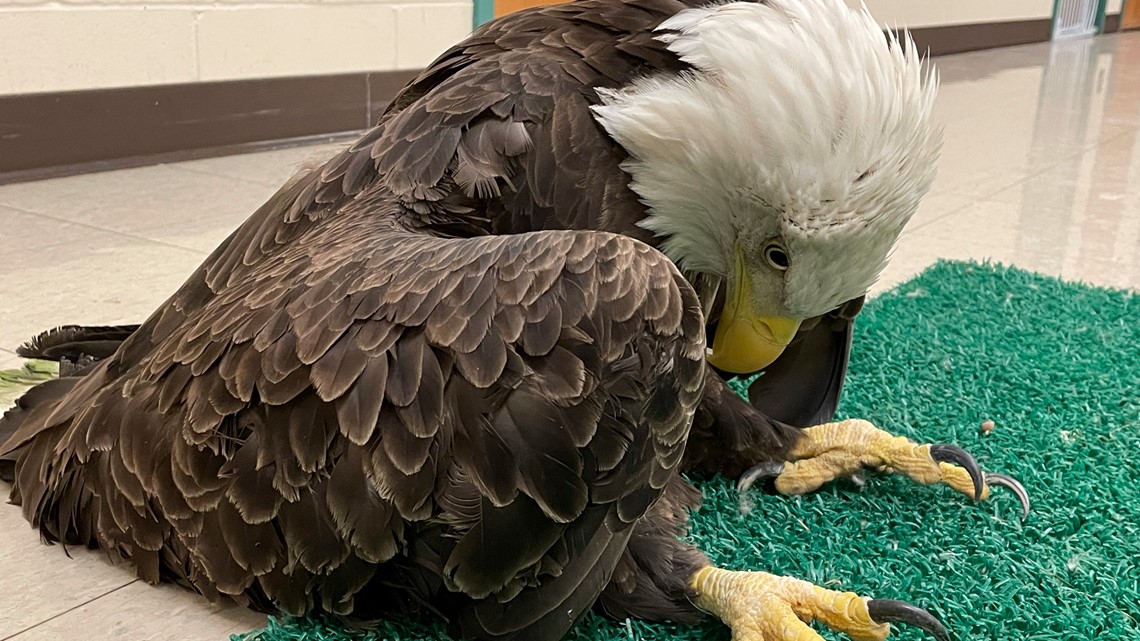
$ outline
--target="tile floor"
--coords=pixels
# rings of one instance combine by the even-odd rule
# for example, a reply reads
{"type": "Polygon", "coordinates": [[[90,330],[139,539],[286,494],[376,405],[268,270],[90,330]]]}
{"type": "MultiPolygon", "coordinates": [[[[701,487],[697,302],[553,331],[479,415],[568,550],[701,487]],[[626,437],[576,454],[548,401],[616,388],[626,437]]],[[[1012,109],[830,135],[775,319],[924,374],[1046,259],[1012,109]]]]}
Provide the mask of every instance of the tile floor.
{"type": "MultiPolygon", "coordinates": [[[[946,144],[936,186],[909,227],[878,290],[914,275],[938,258],[991,259],[1062,277],[1117,287],[1140,288],[1140,32],[1053,45],[1043,44],[938,58],[943,84],[937,110],[946,127],[946,144]]],[[[11,348],[40,330],[61,322],[103,324],[139,321],[176,288],[213,247],[259,205],[306,159],[327,157],[338,143],[141,168],[0,187],[0,237],[6,252],[0,268],[0,369],[19,362],[11,348]]],[[[216,641],[257,626],[265,619],[238,608],[211,607],[198,597],[174,588],[154,588],[135,581],[127,568],[111,566],[98,554],[41,546],[14,506],[0,508],[0,641],[55,640],[81,635],[89,641],[106,639],[216,641]]]]}

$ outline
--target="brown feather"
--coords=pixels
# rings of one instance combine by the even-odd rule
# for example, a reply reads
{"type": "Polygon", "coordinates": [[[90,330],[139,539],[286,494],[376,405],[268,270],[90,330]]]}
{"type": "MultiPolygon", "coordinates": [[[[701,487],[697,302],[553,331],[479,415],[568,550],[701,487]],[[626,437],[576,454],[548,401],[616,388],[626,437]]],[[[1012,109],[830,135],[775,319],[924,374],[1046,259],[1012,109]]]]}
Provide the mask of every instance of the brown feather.
{"type": "Polygon", "coordinates": [[[402,543],[403,528],[401,522],[396,518],[391,503],[380,498],[373,489],[365,474],[362,454],[360,448],[350,448],[336,466],[329,479],[326,494],[327,506],[337,531],[342,539],[350,542],[356,555],[374,564],[386,561],[393,557],[402,543]]]}
{"type": "Polygon", "coordinates": [[[335,409],[321,402],[318,397],[310,394],[300,397],[297,401],[286,406],[286,415],[285,422],[292,455],[300,469],[308,473],[315,473],[325,468],[328,460],[328,454],[338,430],[338,421],[335,409]]]}
{"type": "Polygon", "coordinates": [[[456,354],[456,366],[461,375],[468,381],[477,387],[482,388],[489,387],[501,379],[508,360],[508,349],[501,339],[495,336],[487,336],[473,352],[456,354]]]}
{"type": "Polygon", "coordinates": [[[461,538],[449,557],[444,568],[445,575],[456,588],[477,599],[489,596],[504,587],[521,571],[537,562],[550,549],[566,527],[548,519],[533,501],[520,497],[506,506],[497,507],[484,500],[481,519],[461,538]],[[526,531],[527,537],[517,537],[519,531],[526,531]]]}
{"type": "Polygon", "coordinates": [[[352,614],[355,608],[354,600],[357,593],[375,576],[377,568],[373,561],[363,559],[351,554],[347,559],[334,570],[326,574],[322,579],[319,591],[322,609],[333,614],[346,615],[352,614]]]}
{"type": "Polygon", "coordinates": [[[396,346],[388,376],[385,395],[388,401],[399,407],[405,407],[411,403],[418,391],[425,362],[432,357],[424,352],[429,349],[422,333],[416,332],[404,336],[396,346]]]}
{"type": "Polygon", "coordinates": [[[369,360],[350,390],[338,399],[336,406],[336,414],[341,433],[355,445],[365,445],[371,438],[379,417],[384,398],[383,390],[387,389],[389,374],[389,361],[386,355],[382,354],[369,360]]]}
{"type": "Polygon", "coordinates": [[[225,496],[247,524],[264,524],[276,516],[285,498],[274,484],[275,467],[257,468],[256,463],[259,447],[259,435],[254,434],[228,463],[220,469],[218,474],[227,479],[225,496]]]}
{"type": "Polygon", "coordinates": [[[442,423],[444,408],[443,404],[445,376],[434,350],[425,344],[421,352],[422,361],[419,368],[420,373],[419,382],[413,398],[407,403],[402,405],[396,401],[395,411],[404,425],[415,437],[426,438],[434,436],[442,423]]]}
{"type": "Polygon", "coordinates": [[[286,502],[282,504],[278,514],[277,523],[283,533],[287,556],[286,569],[291,570],[298,566],[314,574],[320,574],[336,568],[346,559],[349,553],[346,543],[338,536],[328,508],[312,493],[294,502],[286,502]]]}
{"type": "Polygon", "coordinates": [[[341,396],[358,378],[368,364],[369,358],[356,344],[355,336],[346,332],[314,365],[310,373],[310,380],[320,398],[325,401],[331,401],[341,396]]]}
{"type": "Polygon", "coordinates": [[[204,571],[212,586],[222,593],[234,595],[241,593],[253,583],[255,577],[239,565],[231,553],[226,541],[219,522],[216,518],[206,518],[203,523],[203,527],[192,549],[193,558],[204,571]]]}
{"type": "Polygon", "coordinates": [[[402,413],[394,410],[382,412],[377,426],[381,434],[380,444],[385,451],[388,460],[403,474],[410,475],[418,473],[427,461],[435,433],[422,437],[414,433],[404,422],[402,413]]]}
{"type": "Polygon", "coordinates": [[[272,570],[280,560],[285,546],[272,523],[267,522],[251,523],[229,502],[221,502],[214,516],[218,521],[218,527],[231,555],[237,564],[253,576],[261,576],[272,570]]]}

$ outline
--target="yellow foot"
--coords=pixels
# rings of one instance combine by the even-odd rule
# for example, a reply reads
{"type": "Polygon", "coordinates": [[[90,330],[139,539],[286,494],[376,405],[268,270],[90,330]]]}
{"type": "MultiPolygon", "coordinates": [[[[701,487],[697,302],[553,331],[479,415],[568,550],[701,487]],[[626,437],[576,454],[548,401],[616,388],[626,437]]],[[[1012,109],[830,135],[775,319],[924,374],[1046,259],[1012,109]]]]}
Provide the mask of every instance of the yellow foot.
{"type": "Polygon", "coordinates": [[[803,437],[791,452],[789,462],[757,465],[744,473],[738,483],[738,491],[743,492],[760,479],[773,477],[776,491],[786,495],[797,495],[814,491],[824,484],[837,478],[856,476],[866,469],[901,473],[921,484],[944,483],[977,501],[989,498],[991,486],[1004,486],[1015,492],[1022,506],[1022,519],[1028,515],[1030,505],[1027,492],[1019,482],[1007,475],[983,473],[972,456],[960,447],[942,444],[917,444],[904,437],[891,435],[865,420],[852,419],[805,428],[803,437]]]}
{"type": "Polygon", "coordinates": [[[694,602],[697,607],[718,617],[731,628],[733,641],[824,641],[807,623],[818,621],[839,632],[843,632],[856,641],[884,641],[890,632],[889,622],[906,623],[920,627],[941,641],[949,641],[949,635],[941,623],[929,612],[900,601],[871,599],[849,592],[832,591],[795,578],[778,576],[762,572],[737,572],[706,566],[691,575],[690,585],[696,594],[694,602]]]}

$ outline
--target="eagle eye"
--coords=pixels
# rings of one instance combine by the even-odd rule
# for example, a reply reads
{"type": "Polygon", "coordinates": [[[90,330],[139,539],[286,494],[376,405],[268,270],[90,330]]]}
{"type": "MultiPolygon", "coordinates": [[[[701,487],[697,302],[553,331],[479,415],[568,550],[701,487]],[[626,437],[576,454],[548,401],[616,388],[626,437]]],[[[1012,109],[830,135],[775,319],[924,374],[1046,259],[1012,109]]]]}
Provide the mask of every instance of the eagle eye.
{"type": "Polygon", "coordinates": [[[773,243],[768,245],[764,248],[763,253],[765,259],[771,267],[779,271],[786,271],[789,266],[789,259],[785,249],[777,244],[773,243]]]}

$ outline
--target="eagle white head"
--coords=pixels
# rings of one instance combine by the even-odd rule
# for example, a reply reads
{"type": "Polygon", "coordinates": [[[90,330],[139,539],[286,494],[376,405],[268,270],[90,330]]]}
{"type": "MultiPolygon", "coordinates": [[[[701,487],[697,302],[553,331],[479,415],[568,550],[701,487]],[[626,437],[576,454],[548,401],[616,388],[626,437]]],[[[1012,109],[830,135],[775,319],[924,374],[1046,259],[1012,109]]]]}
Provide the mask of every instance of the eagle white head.
{"type": "Polygon", "coordinates": [[[767,0],[713,5],[682,11],[659,26],[659,38],[695,70],[689,74],[649,76],[619,91],[605,92],[595,118],[631,156],[624,167],[650,214],[641,224],[664,238],[662,248],[682,269],[721,278],[727,286],[726,298],[709,361],[725,370],[744,373],[759,370],[777,357],[803,321],[865,294],[880,274],[897,239],[931,185],[941,144],[941,132],[930,116],[937,88],[937,73],[922,62],[910,37],[887,36],[866,9],[852,10],[841,0],[767,0]]]}

